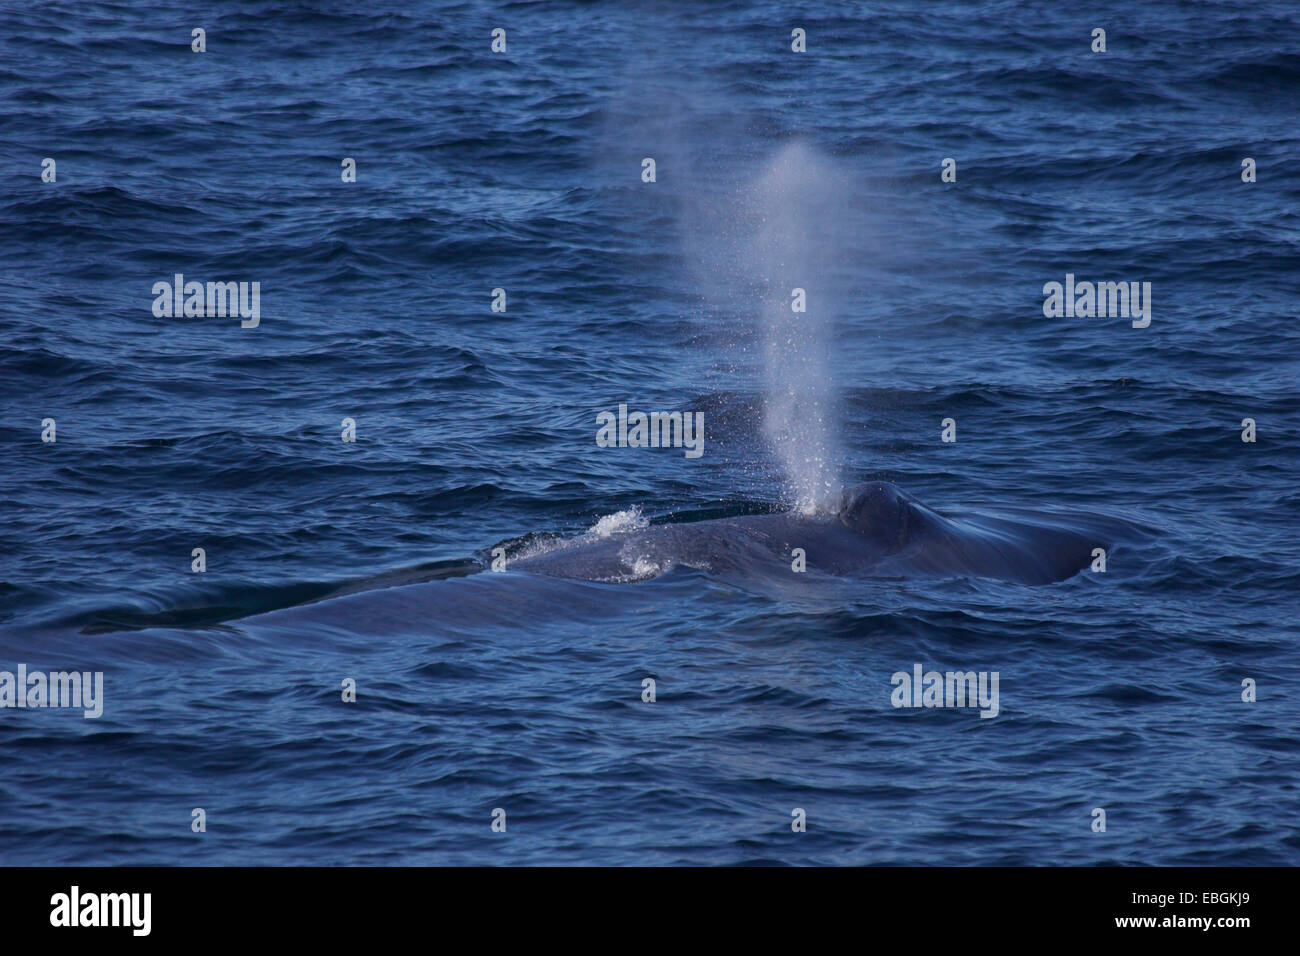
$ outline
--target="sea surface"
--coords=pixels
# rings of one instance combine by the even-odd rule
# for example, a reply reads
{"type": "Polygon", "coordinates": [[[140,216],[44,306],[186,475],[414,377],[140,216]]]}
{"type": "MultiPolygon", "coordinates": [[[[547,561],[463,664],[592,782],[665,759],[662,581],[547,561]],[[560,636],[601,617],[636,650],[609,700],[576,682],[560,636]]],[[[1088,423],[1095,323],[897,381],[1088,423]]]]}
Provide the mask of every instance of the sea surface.
{"type": "Polygon", "coordinates": [[[1300,178],[1300,6],[1292,2],[1014,3],[178,3],[145,1],[0,4],[0,671],[103,671],[102,717],[74,709],[0,708],[0,864],[1300,864],[1300,178]],[[779,583],[679,565],[640,583],[572,582],[509,568],[510,557],[611,528],[825,506],[841,485],[886,479],[932,508],[1078,510],[1115,516],[1144,531],[1107,552],[1105,568],[1039,587],[981,578],[849,579],[809,572],[779,583]],[[893,674],[916,666],[1000,674],[1000,713],[892,706],[893,674]],[[704,450],[597,447],[597,415],[618,409],[702,412],[704,450]],[[1150,319],[1044,315],[1045,283],[1150,282],[1150,319]],[[155,315],[155,283],[257,281],[259,318],[155,315]]]}

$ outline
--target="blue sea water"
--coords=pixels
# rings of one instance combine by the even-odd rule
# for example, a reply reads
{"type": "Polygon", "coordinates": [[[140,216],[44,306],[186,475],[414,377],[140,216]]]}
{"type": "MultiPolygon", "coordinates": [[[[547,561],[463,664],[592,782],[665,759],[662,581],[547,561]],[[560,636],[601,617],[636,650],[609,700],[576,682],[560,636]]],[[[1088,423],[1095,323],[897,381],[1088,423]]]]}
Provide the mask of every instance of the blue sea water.
{"type": "Polygon", "coordinates": [[[179,864],[1294,864],[1300,861],[1298,776],[1300,295],[1300,6],[1281,0],[1252,3],[168,3],[0,3],[0,669],[104,671],[104,712],[0,708],[0,863],[179,864]],[[1110,551],[1106,570],[1039,587],[984,580],[737,579],[690,566],[624,585],[483,572],[496,546],[515,554],[614,520],[684,521],[795,506],[811,489],[887,479],[933,508],[1088,509],[1146,529],[1110,551]],[[595,446],[596,415],[618,407],[704,412],[705,453],[595,446]],[[999,672],[1001,713],[893,707],[891,675],[914,668],[999,672]],[[1044,316],[1044,283],[1081,280],[1151,282],[1151,321],[1044,316]],[[260,319],[154,316],[155,282],[259,281],[260,319]],[[808,313],[787,311],[793,286],[807,289],[808,313]]]}

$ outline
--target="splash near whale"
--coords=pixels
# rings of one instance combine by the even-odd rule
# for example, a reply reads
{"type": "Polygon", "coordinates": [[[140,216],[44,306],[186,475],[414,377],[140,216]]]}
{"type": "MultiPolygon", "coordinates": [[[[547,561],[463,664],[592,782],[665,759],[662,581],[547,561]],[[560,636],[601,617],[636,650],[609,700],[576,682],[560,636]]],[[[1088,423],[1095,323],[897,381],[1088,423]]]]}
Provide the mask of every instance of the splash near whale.
{"type": "Polygon", "coordinates": [[[1024,511],[993,514],[934,511],[889,483],[876,481],[845,490],[834,512],[807,514],[798,511],[656,525],[584,535],[543,553],[510,561],[511,570],[590,581],[625,582],[654,578],[676,567],[696,568],[726,577],[729,572],[788,574],[801,559],[808,572],[863,578],[976,577],[1028,584],[1047,584],[1068,579],[1091,565],[1098,549],[1108,549],[1123,530],[1121,523],[1096,515],[1063,516],[1024,511]]]}

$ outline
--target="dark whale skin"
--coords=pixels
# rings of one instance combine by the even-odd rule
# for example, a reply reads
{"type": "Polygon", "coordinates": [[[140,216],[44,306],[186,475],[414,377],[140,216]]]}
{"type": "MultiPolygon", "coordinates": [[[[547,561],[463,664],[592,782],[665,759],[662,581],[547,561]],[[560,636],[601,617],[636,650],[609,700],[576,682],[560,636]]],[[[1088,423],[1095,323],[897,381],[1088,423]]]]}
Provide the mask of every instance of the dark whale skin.
{"type": "Polygon", "coordinates": [[[794,548],[803,548],[808,570],[841,577],[975,577],[1030,584],[1046,584],[1065,580],[1091,565],[1094,548],[1110,548],[1117,531],[1116,523],[1097,516],[1066,517],[1026,511],[1008,515],[934,512],[888,482],[871,482],[844,491],[837,514],[765,514],[653,526],[596,537],[577,538],[547,553],[511,560],[509,570],[594,581],[636,581],[657,576],[678,565],[720,573],[734,570],[790,574],[794,548]]]}

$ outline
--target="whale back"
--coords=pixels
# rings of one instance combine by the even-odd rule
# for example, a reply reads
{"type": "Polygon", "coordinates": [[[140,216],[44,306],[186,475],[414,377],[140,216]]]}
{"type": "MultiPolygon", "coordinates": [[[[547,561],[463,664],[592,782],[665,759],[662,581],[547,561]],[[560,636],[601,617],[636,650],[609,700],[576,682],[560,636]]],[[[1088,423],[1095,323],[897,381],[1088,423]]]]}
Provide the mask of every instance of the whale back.
{"type": "Polygon", "coordinates": [[[872,482],[847,489],[842,496],[839,520],[858,535],[869,550],[877,552],[882,560],[872,568],[875,574],[965,575],[1039,584],[1063,580],[1088,567],[1096,547],[1106,547],[1122,533],[1121,524],[1090,516],[1051,515],[1028,512],[1000,514],[936,513],[888,482],[872,482]]]}
{"type": "Polygon", "coordinates": [[[1088,566],[1095,548],[1109,546],[1119,526],[1090,517],[1019,512],[983,513],[933,511],[888,482],[873,481],[843,491],[836,515],[765,514],[657,525],[602,536],[589,534],[537,555],[514,560],[511,566],[537,573],[607,582],[645,580],[682,565],[722,576],[748,580],[767,574],[788,579],[790,554],[796,546],[806,550],[808,568],[839,576],[889,578],[928,576],[970,576],[1033,584],[1065,580],[1088,566]]]}

